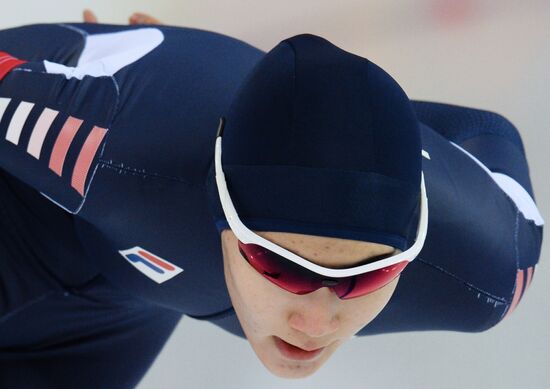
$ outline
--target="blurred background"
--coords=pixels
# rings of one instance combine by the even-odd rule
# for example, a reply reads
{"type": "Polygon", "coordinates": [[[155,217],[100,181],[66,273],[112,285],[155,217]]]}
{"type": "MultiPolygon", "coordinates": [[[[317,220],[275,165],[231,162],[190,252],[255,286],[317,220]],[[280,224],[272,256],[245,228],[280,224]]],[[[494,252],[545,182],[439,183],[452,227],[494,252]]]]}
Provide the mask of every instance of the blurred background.
{"type": "MultiPolygon", "coordinates": [[[[520,131],[526,150],[537,203],[544,218],[550,222],[550,182],[547,170],[550,163],[550,1],[546,0],[334,0],[221,1],[217,0],[124,0],[110,1],[60,0],[27,0],[23,3],[3,1],[0,17],[0,28],[43,22],[80,22],[83,8],[92,8],[102,23],[126,24],[128,16],[135,11],[147,12],[168,24],[211,30],[239,38],[267,52],[283,39],[296,34],[307,32],[322,36],[346,50],[368,58],[390,73],[406,91],[410,98],[458,104],[497,112],[508,118],[520,131]]],[[[261,364],[246,341],[209,324],[184,317],[153,366],[139,385],[138,389],[167,388],[331,388],[344,386],[348,389],[361,388],[400,389],[407,388],[483,388],[487,389],[548,388],[550,380],[550,303],[550,270],[547,264],[548,242],[546,238],[534,281],[514,313],[490,331],[478,334],[442,332],[411,333],[357,338],[343,345],[314,376],[300,381],[284,380],[271,375],[261,364]]]]}

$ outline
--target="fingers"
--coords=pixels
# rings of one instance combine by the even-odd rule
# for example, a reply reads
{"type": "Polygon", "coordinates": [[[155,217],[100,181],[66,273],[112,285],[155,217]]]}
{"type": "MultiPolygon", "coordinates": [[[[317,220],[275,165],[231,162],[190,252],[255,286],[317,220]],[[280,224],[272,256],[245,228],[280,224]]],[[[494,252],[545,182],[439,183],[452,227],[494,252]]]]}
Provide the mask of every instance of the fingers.
{"type": "Polygon", "coordinates": [[[134,12],[129,18],[129,24],[133,25],[136,24],[152,24],[161,25],[162,23],[157,19],[147,14],[138,12],[134,12]]]}
{"type": "MultiPolygon", "coordinates": [[[[145,13],[135,12],[129,18],[129,24],[134,25],[138,24],[142,24],[161,25],[162,23],[157,19],[145,13]]],[[[98,23],[98,20],[95,14],[89,9],[85,9],[83,12],[83,19],[85,23],[98,23]]]]}
{"type": "Polygon", "coordinates": [[[97,23],[98,21],[96,16],[91,10],[87,9],[86,8],[83,12],[83,19],[85,23],[97,23]]]}

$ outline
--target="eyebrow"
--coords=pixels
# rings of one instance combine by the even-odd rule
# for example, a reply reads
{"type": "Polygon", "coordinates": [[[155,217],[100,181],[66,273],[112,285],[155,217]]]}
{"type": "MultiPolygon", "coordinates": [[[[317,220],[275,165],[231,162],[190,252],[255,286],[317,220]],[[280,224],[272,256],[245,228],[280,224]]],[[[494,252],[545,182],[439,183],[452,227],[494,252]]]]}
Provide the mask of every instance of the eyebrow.
{"type": "Polygon", "coordinates": [[[378,255],[371,256],[361,260],[353,266],[362,265],[368,263],[377,261],[386,258],[390,257],[397,254],[397,250],[395,248],[394,250],[388,253],[386,253],[378,255]]]}
{"type": "MultiPolygon", "coordinates": [[[[355,267],[387,258],[397,254],[397,249],[394,248],[392,252],[381,254],[376,255],[368,257],[361,259],[355,263],[351,264],[340,265],[332,266],[326,266],[320,265],[313,261],[308,258],[302,257],[312,263],[317,264],[317,265],[334,269],[350,268],[355,267]]],[[[292,252],[297,255],[302,256],[294,251],[286,247],[279,245],[287,250],[292,252]]]]}

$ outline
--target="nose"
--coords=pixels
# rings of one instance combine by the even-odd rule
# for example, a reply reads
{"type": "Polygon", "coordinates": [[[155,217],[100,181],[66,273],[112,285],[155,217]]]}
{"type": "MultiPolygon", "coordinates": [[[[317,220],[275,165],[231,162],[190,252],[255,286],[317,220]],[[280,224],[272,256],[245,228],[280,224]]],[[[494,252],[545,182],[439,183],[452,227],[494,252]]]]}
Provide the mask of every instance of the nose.
{"type": "Polygon", "coordinates": [[[300,296],[301,304],[288,316],[288,323],[290,327],[305,334],[308,338],[329,336],[340,328],[340,320],[337,309],[338,305],[338,298],[328,287],[323,287],[314,292],[300,296]]]}

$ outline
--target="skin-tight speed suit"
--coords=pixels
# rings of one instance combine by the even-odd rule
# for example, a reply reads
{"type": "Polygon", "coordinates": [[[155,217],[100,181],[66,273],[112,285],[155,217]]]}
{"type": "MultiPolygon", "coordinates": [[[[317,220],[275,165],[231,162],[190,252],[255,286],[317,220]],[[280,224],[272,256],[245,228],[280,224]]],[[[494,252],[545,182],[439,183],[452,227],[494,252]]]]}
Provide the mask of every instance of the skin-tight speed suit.
{"type": "MultiPolygon", "coordinates": [[[[219,118],[226,111],[238,87],[264,53],[246,43],[220,34],[190,28],[75,24],[29,25],[0,32],[0,387],[125,388],[137,385],[183,315],[211,322],[235,335],[244,337],[225,287],[220,237],[210,211],[205,181],[213,166],[215,136],[219,118]]],[[[543,221],[536,207],[523,144],[516,128],[499,113],[433,102],[411,101],[421,125],[422,163],[429,203],[429,230],[421,254],[406,268],[387,307],[356,335],[360,336],[403,331],[446,330],[478,333],[497,324],[513,311],[533,279],[542,241],[543,221]]]]}

